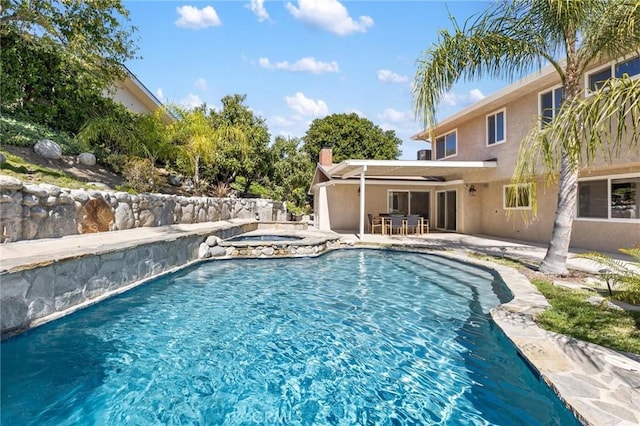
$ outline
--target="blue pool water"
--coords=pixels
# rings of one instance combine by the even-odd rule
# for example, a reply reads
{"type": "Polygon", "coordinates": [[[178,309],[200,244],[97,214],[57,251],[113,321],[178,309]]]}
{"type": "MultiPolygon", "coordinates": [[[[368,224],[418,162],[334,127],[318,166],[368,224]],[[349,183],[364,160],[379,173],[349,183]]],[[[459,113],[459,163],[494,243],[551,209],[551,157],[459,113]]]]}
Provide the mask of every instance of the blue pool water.
{"type": "Polygon", "coordinates": [[[489,425],[578,425],[576,420],[523,362],[486,314],[506,296],[501,282],[485,270],[432,255],[369,250],[345,250],[312,259],[238,260],[206,263],[151,282],[132,291],[2,343],[1,348],[1,423],[5,425],[162,425],[166,424],[237,425],[283,424],[300,425],[489,425]]]}

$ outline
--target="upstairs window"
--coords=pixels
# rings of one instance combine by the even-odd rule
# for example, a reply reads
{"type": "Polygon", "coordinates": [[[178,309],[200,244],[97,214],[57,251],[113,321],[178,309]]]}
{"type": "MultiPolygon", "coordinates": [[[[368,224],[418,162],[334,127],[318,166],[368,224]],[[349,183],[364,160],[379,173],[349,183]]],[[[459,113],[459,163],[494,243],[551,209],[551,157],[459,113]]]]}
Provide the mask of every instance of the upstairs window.
{"type": "Polygon", "coordinates": [[[640,56],[637,56],[630,59],[626,59],[612,62],[606,66],[586,74],[586,84],[588,91],[592,92],[598,90],[611,78],[620,78],[626,75],[627,77],[636,78],[640,76],[640,56]]]}
{"type": "Polygon", "coordinates": [[[620,78],[626,75],[629,77],[640,76],[640,56],[620,63],[615,65],[615,77],[620,78]]]}
{"type": "Polygon", "coordinates": [[[503,190],[503,207],[507,210],[527,210],[532,208],[531,191],[531,184],[511,184],[509,185],[504,185],[503,190]]]}
{"type": "Polygon", "coordinates": [[[610,79],[612,75],[611,70],[611,66],[608,67],[595,72],[588,75],[588,89],[591,91],[595,91],[599,89],[603,86],[606,81],[610,79]]]}
{"type": "Polygon", "coordinates": [[[504,109],[487,116],[487,146],[503,143],[505,142],[506,127],[505,118],[505,111],[504,109]]]}
{"type": "Polygon", "coordinates": [[[542,125],[548,125],[559,112],[562,103],[563,95],[563,91],[562,87],[558,87],[539,94],[539,104],[540,108],[539,113],[542,118],[542,125]]]}
{"type": "Polygon", "coordinates": [[[454,156],[457,154],[457,131],[454,131],[438,137],[437,137],[435,141],[435,148],[436,160],[442,159],[454,156]]]}

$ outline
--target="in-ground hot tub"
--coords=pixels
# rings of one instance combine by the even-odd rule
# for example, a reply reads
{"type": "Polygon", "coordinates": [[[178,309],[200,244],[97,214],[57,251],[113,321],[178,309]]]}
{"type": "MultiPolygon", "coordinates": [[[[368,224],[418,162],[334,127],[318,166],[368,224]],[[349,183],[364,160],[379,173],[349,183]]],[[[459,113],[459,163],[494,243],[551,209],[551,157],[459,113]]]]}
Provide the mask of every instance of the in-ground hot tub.
{"type": "Polygon", "coordinates": [[[295,226],[291,224],[271,223],[260,223],[256,229],[219,241],[212,241],[211,257],[243,257],[247,258],[264,257],[294,257],[313,256],[340,245],[340,236],[332,232],[320,231],[316,229],[310,229],[306,226],[295,226]]]}

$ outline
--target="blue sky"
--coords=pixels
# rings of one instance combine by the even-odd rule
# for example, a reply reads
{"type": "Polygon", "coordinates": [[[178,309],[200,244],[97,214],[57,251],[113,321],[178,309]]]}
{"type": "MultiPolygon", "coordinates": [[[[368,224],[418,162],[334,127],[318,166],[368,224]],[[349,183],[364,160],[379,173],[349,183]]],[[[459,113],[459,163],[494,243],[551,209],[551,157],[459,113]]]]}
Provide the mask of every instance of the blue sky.
{"type": "MultiPolygon", "coordinates": [[[[485,9],[488,3],[479,1],[348,1],[326,0],[270,1],[139,1],[124,1],[135,26],[139,58],[126,63],[128,67],[162,102],[193,106],[205,102],[212,107],[219,107],[222,96],[238,93],[247,95],[246,104],[258,115],[265,118],[272,137],[279,135],[302,137],[313,120],[334,113],[356,112],[384,129],[392,129],[403,142],[401,159],[415,159],[417,150],[429,147],[423,142],[410,141],[410,136],[421,130],[421,125],[414,119],[411,86],[419,59],[424,51],[437,41],[438,30],[450,27],[449,12],[461,23],[468,17],[485,9]]],[[[440,105],[439,116],[443,118],[503,87],[506,83],[497,81],[474,81],[457,84],[440,105]]]]}

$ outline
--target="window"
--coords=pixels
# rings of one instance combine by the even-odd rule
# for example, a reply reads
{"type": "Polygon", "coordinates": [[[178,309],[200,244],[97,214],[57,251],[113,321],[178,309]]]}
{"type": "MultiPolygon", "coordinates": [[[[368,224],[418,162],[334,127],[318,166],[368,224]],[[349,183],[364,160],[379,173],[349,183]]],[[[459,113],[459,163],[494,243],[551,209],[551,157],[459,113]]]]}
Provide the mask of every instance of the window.
{"type": "Polygon", "coordinates": [[[440,136],[436,138],[435,148],[436,152],[436,159],[442,159],[453,156],[457,155],[457,131],[454,131],[447,134],[440,136]]]}
{"type": "Polygon", "coordinates": [[[392,190],[388,192],[388,213],[395,213],[404,215],[417,214],[424,218],[429,218],[430,212],[430,191],[394,191],[392,190]]]}
{"type": "Polygon", "coordinates": [[[595,91],[601,88],[604,83],[611,78],[612,74],[611,73],[611,67],[607,67],[607,68],[597,71],[588,75],[588,87],[590,91],[595,91]]]}
{"type": "Polygon", "coordinates": [[[614,219],[618,220],[635,219],[640,219],[640,176],[631,176],[633,177],[597,179],[595,180],[579,181],[578,186],[578,206],[577,217],[591,219],[614,219]]]}
{"type": "Polygon", "coordinates": [[[606,81],[613,77],[620,78],[625,75],[629,77],[636,77],[640,76],[640,56],[637,56],[630,59],[626,59],[611,63],[605,67],[594,71],[587,74],[586,79],[586,84],[588,91],[594,91],[600,89],[606,81]]]}
{"type": "Polygon", "coordinates": [[[558,113],[560,109],[562,103],[563,95],[563,91],[562,87],[558,87],[545,92],[544,92],[539,95],[540,116],[542,117],[542,124],[547,125],[558,113]]]}
{"type": "Polygon", "coordinates": [[[640,75],[640,56],[620,63],[615,66],[615,77],[620,78],[624,75],[631,77],[640,75]]]}
{"type": "Polygon", "coordinates": [[[518,184],[516,185],[512,184],[503,186],[503,205],[504,209],[519,210],[531,209],[531,184],[518,184]]]}
{"type": "Polygon", "coordinates": [[[405,191],[390,191],[388,199],[388,213],[393,213],[398,214],[407,215],[409,210],[409,193],[405,191]]]}
{"type": "Polygon", "coordinates": [[[504,109],[493,114],[487,116],[487,146],[503,143],[505,142],[505,132],[506,128],[505,121],[505,111],[504,109]]]}

